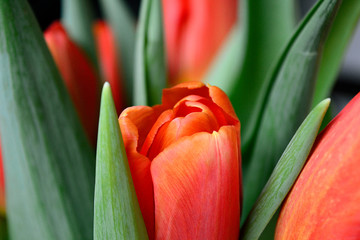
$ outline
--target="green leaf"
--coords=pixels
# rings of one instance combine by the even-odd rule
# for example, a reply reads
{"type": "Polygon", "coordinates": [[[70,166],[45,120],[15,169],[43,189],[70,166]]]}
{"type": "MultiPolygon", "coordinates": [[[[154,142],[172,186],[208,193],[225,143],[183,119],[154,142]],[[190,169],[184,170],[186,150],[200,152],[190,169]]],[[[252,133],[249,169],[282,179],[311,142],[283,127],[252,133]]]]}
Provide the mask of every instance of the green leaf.
{"type": "Polygon", "coordinates": [[[93,24],[95,19],[95,15],[93,7],[90,0],[62,0],[62,22],[71,38],[71,39],[75,41],[77,45],[81,47],[86,53],[92,62],[94,66],[97,66],[97,61],[95,43],[93,33],[93,24]]]}
{"type": "MultiPolygon", "coordinates": [[[[239,71],[235,80],[221,78],[221,81],[234,83],[226,89],[225,89],[229,95],[242,126],[241,140],[242,144],[242,151],[244,151],[249,145],[256,133],[256,125],[260,117],[263,103],[269,88],[269,80],[267,77],[290,37],[293,32],[295,25],[295,13],[294,0],[274,0],[270,1],[266,0],[245,0],[241,2],[240,18],[242,18],[240,22],[243,26],[245,36],[244,45],[237,54],[244,56],[241,61],[233,59],[234,62],[239,64],[237,68],[239,71]]],[[[225,67],[223,71],[229,71],[225,67]]]]}
{"type": "Polygon", "coordinates": [[[132,180],[131,174],[119,126],[118,119],[109,84],[105,83],[102,94],[98,137],[95,192],[94,234],[95,239],[140,239],[148,239],[146,229],[139,206],[134,186],[132,180]]]}
{"type": "Polygon", "coordinates": [[[241,239],[248,240],[258,239],[276,211],[280,206],[282,202],[291,188],[304,165],[318,133],[321,123],[330,104],[330,100],[326,99],[317,105],[306,118],[294,135],[278,162],[267,183],[246,220],[241,232],[241,239]]]}
{"type": "Polygon", "coordinates": [[[162,8],[160,0],[143,0],[141,6],[140,18],[137,35],[135,55],[135,67],[134,78],[136,87],[134,90],[134,105],[153,105],[161,103],[162,89],[166,87],[167,72],[166,71],[165,53],[163,27],[162,8]]]}
{"type": "Polygon", "coordinates": [[[328,37],[325,43],[323,56],[320,63],[319,72],[316,83],[314,99],[312,104],[314,106],[323,99],[329,96],[337,77],[337,75],[341,66],[342,60],[348,44],[352,36],[360,16],[360,0],[343,0],[328,37]]]}
{"type": "Polygon", "coordinates": [[[243,221],[255,202],[283,151],[298,127],[309,112],[314,90],[314,80],[316,76],[316,70],[321,54],[322,47],[327,34],[341,1],[333,0],[320,0],[311,11],[301,24],[285,50],[274,70],[269,81],[271,89],[266,98],[261,109],[262,114],[258,125],[256,126],[257,132],[251,151],[244,151],[243,156],[243,180],[244,192],[243,221]]]}
{"type": "Polygon", "coordinates": [[[239,73],[240,69],[239,68],[242,64],[244,52],[244,32],[240,26],[235,26],[232,31],[219,53],[206,75],[204,81],[210,84],[218,87],[222,89],[225,93],[230,93],[232,88],[237,80],[239,73]]]}
{"type": "Polygon", "coordinates": [[[120,56],[121,61],[119,61],[120,66],[118,66],[124,74],[124,83],[126,91],[126,97],[128,105],[132,105],[134,84],[133,83],[134,60],[135,40],[135,21],[129,11],[123,0],[100,0],[100,4],[105,16],[111,27],[114,33],[117,45],[117,56],[120,56]]]}
{"type": "Polygon", "coordinates": [[[6,179],[7,214],[10,234],[12,239],[91,239],[93,231],[92,222],[93,214],[94,173],[95,159],[94,153],[88,142],[72,103],[46,45],[41,31],[26,0],[1,0],[0,5],[0,128],[6,179]]]}

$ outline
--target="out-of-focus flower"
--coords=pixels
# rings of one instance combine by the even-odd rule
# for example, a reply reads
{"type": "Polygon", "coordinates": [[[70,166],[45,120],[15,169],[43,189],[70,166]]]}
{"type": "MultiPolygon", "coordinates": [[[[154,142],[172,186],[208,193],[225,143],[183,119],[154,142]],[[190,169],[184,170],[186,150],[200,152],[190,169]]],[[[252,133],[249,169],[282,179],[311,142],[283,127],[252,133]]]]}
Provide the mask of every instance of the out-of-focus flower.
{"type": "Polygon", "coordinates": [[[96,140],[99,106],[99,97],[96,74],[93,67],[87,58],[84,52],[72,42],[60,22],[55,22],[45,31],[44,35],[46,42],[59,70],[72,99],[84,128],[91,143],[95,145],[96,140]]]}
{"type": "Polygon", "coordinates": [[[124,100],[123,88],[121,79],[121,72],[119,68],[119,59],[117,55],[115,39],[111,30],[109,26],[103,21],[97,21],[94,26],[94,31],[98,54],[100,67],[104,80],[110,83],[115,104],[118,115],[123,109],[125,107],[124,100]]]}
{"type": "Polygon", "coordinates": [[[228,97],[218,87],[206,86],[200,82],[188,82],[163,91],[162,105],[157,105],[153,107],[137,106],[125,109],[119,117],[119,121],[132,175],[140,206],[150,238],[151,239],[237,239],[239,230],[241,189],[240,150],[240,123],[237,118],[228,97]]]}
{"type": "Polygon", "coordinates": [[[201,81],[204,74],[235,23],[237,18],[237,0],[212,1],[206,0],[198,0],[194,1],[188,0],[181,0],[177,1],[169,0],[162,0],[163,6],[165,30],[166,49],[170,75],[170,84],[174,85],[179,82],[188,81],[201,81]]]}
{"type": "Polygon", "coordinates": [[[360,155],[360,92],[318,136],[307,163],[289,194],[285,203],[281,211],[276,230],[276,239],[360,239],[360,155]]]}
{"type": "Polygon", "coordinates": [[[0,214],[3,213],[5,213],[5,182],[4,173],[2,157],[1,148],[1,142],[0,145],[0,214]]]}

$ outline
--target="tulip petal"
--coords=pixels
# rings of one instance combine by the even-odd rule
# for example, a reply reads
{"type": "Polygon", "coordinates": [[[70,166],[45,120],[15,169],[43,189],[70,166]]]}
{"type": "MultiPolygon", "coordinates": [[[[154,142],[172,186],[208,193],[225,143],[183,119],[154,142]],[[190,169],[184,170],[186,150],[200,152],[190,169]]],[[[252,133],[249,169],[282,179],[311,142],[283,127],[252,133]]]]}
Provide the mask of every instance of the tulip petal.
{"type": "Polygon", "coordinates": [[[237,117],[234,109],[231,102],[225,93],[219,88],[215,86],[209,86],[209,94],[213,102],[217,104],[220,108],[232,117],[232,118],[237,119],[237,117]]]}
{"type": "Polygon", "coordinates": [[[275,239],[360,239],[360,234],[359,228],[360,224],[360,191],[359,191],[360,179],[360,92],[318,136],[307,163],[296,182],[285,203],[279,217],[275,239]]]}
{"type": "Polygon", "coordinates": [[[81,50],[71,41],[60,22],[54,22],[46,31],[44,34],[45,39],[66,86],[75,105],[81,121],[92,144],[95,145],[96,140],[98,117],[98,111],[99,107],[97,82],[96,75],[91,65],[81,50]]]}
{"type": "Polygon", "coordinates": [[[202,0],[192,1],[181,1],[163,0],[163,1],[166,46],[170,74],[170,82],[173,86],[176,83],[184,81],[199,81],[202,77],[223,42],[226,38],[232,27],[236,21],[237,13],[237,0],[213,1],[202,0]],[[210,20],[216,19],[215,22],[210,20]]]}
{"type": "Polygon", "coordinates": [[[154,159],[151,166],[151,171],[154,185],[155,197],[155,223],[156,239],[237,239],[239,230],[240,198],[239,193],[240,167],[239,136],[235,126],[223,126],[218,132],[208,133],[198,133],[189,137],[185,137],[167,148],[154,159]]]}
{"type": "Polygon", "coordinates": [[[190,95],[195,95],[207,98],[209,99],[209,91],[205,84],[204,84],[200,82],[187,82],[189,83],[185,83],[179,84],[171,88],[165,89],[163,90],[162,103],[165,107],[170,108],[171,108],[180,100],[190,95]]]}
{"type": "Polygon", "coordinates": [[[112,94],[113,95],[116,108],[118,114],[120,114],[125,105],[124,103],[125,97],[123,94],[125,90],[122,85],[119,59],[116,54],[117,53],[117,49],[114,37],[111,28],[103,21],[99,21],[95,23],[94,28],[95,38],[97,46],[97,50],[100,60],[100,64],[102,71],[104,81],[109,82],[111,86],[112,94]]]}
{"type": "MultiPolygon", "coordinates": [[[[156,119],[152,117],[157,114],[151,107],[139,106],[137,107],[132,107],[125,110],[119,117],[119,122],[129,163],[133,181],[140,207],[148,233],[149,238],[153,240],[154,232],[154,200],[153,185],[150,170],[151,161],[145,156],[138,152],[139,136],[147,135],[147,132],[150,131],[151,126],[156,119]]],[[[143,141],[146,139],[143,136],[143,141]]]]}

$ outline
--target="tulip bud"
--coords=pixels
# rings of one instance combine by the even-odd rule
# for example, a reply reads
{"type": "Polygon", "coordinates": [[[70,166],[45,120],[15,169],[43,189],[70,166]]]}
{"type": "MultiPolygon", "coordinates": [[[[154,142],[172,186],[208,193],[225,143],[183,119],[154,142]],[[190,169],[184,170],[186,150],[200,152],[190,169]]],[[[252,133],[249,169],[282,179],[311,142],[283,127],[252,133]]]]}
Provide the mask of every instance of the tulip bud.
{"type": "Polygon", "coordinates": [[[241,165],[240,148],[240,123],[227,96],[219,88],[205,85],[199,82],[188,82],[163,91],[162,105],[157,105],[153,107],[139,106],[131,107],[124,110],[120,116],[119,121],[137,196],[150,239],[238,239],[240,212],[241,165]]]}
{"type": "Polygon", "coordinates": [[[360,223],[360,163],[360,92],[329,124],[321,133],[317,138],[306,164],[288,196],[281,211],[277,226],[275,239],[360,239],[360,233],[359,229],[360,223]]]}
{"type": "Polygon", "coordinates": [[[163,5],[165,32],[166,48],[170,74],[170,84],[173,85],[180,82],[187,81],[201,81],[203,77],[210,65],[216,54],[225,40],[236,21],[237,15],[237,0],[231,0],[216,1],[202,0],[191,1],[183,0],[176,1],[170,0],[163,0],[163,5]]]}
{"type": "Polygon", "coordinates": [[[111,86],[113,96],[116,109],[118,114],[122,111],[125,105],[124,102],[124,91],[121,78],[121,72],[119,68],[120,65],[119,62],[120,61],[116,54],[117,54],[115,39],[111,30],[109,26],[103,21],[97,21],[94,26],[94,31],[97,48],[99,59],[100,66],[102,73],[104,82],[109,82],[111,86]]]}
{"type": "Polygon", "coordinates": [[[86,57],[85,53],[72,42],[60,22],[55,22],[45,31],[44,35],[46,42],[58,68],[69,93],[78,113],[79,117],[91,143],[95,146],[96,139],[98,118],[99,104],[97,82],[96,74],[88,59],[86,57]]]}

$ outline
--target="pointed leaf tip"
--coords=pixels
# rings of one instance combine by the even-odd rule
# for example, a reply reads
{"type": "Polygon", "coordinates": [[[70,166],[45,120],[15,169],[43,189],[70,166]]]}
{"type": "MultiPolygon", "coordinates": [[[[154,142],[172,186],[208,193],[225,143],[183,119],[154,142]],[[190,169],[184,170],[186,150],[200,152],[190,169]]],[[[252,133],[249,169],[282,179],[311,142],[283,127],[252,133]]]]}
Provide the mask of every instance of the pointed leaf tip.
{"type": "Polygon", "coordinates": [[[102,91],[100,115],[97,151],[96,180],[95,187],[95,201],[94,234],[94,239],[148,239],[145,225],[142,217],[134,187],[121,134],[114,103],[112,96],[111,87],[109,83],[105,83],[102,91]]]}
{"type": "Polygon", "coordinates": [[[331,100],[328,98],[319,103],[306,118],[298,129],[283,153],[268,181],[246,220],[242,229],[241,230],[241,240],[252,239],[258,239],[276,211],[279,207],[294,183],[305,163],[308,155],[316,138],[318,132],[322,121],[328,108],[331,100]]]}

